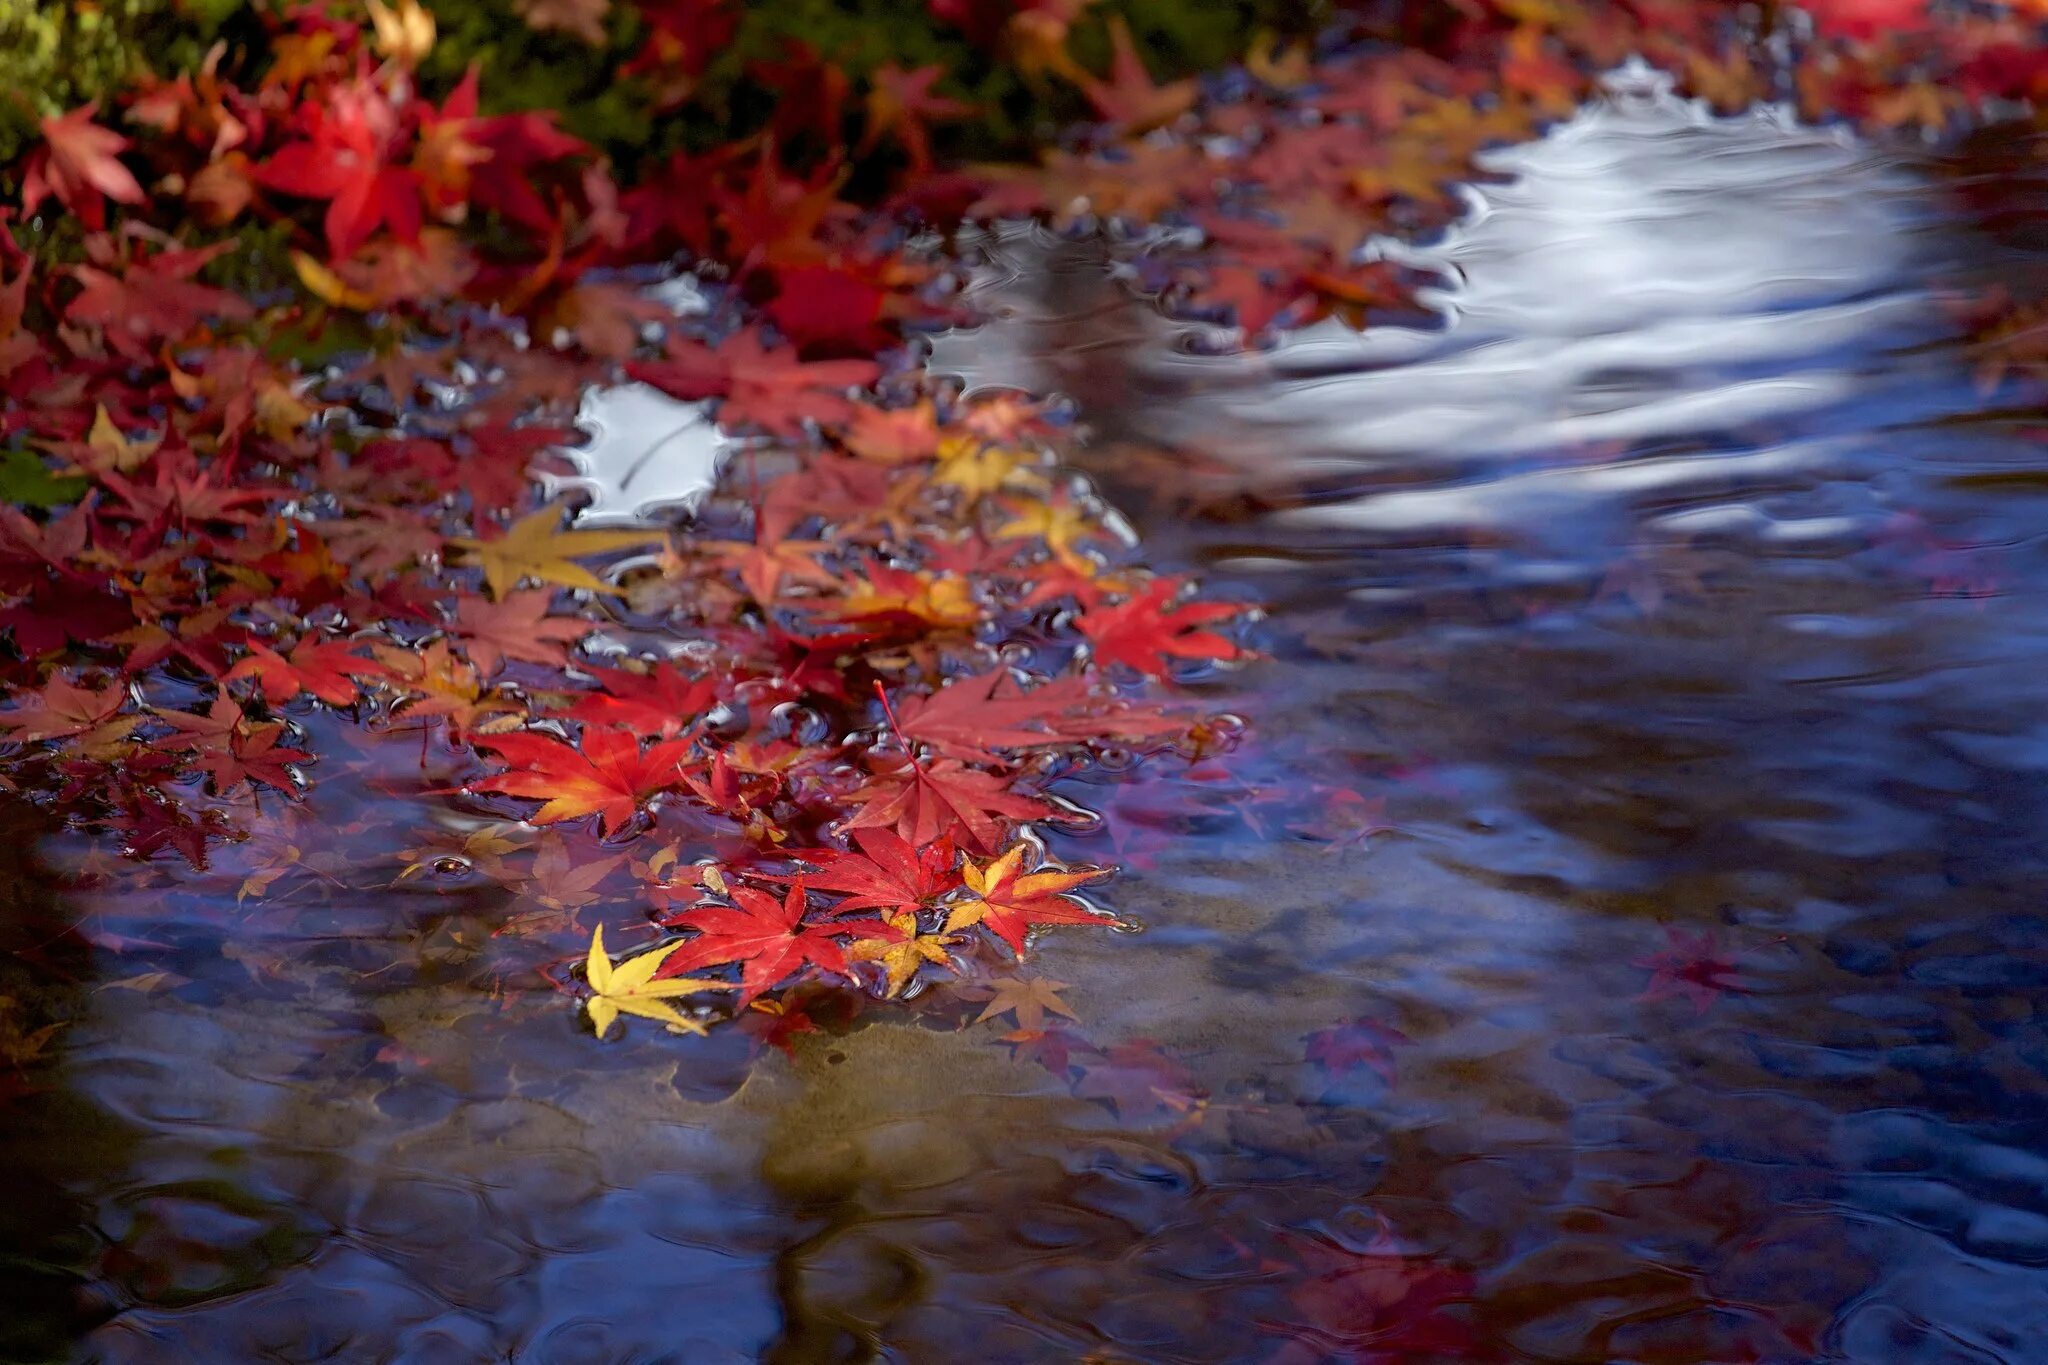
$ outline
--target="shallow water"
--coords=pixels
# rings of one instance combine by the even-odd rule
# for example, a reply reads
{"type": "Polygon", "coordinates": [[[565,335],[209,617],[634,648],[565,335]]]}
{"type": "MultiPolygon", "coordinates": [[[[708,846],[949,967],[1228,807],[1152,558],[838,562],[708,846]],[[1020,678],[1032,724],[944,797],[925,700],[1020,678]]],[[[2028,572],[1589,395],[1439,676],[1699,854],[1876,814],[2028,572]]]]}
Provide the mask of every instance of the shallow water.
{"type": "MultiPolygon", "coordinates": [[[[361,894],[317,923],[242,914],[226,881],[211,922],[49,884],[85,847],[47,842],[10,886],[21,925],[88,915],[168,950],[178,981],[135,982],[116,961],[65,961],[81,999],[57,1066],[6,1111],[7,1358],[123,1361],[997,1361],[2030,1362],[2048,1341],[2048,797],[2048,572],[2038,526],[2048,471],[2033,394],[1981,391],[1944,302],[1963,285],[2037,270],[2039,191],[1988,147],[1936,162],[1753,120],[1707,125],[1643,90],[1504,160],[1470,221],[1416,259],[1444,273],[1438,322],[1353,338],[1325,329],[1256,356],[1217,357],[1116,289],[1098,256],[1018,242],[984,294],[1008,319],[939,345],[939,364],[1070,395],[1095,436],[1090,472],[1141,529],[1153,560],[1197,564],[1225,591],[1267,602],[1266,662],[1201,682],[1207,701],[1251,718],[1251,739],[1223,759],[1067,787],[1112,817],[1103,833],[1048,835],[1063,856],[1128,864],[1102,896],[1145,933],[1053,932],[1036,957],[1098,1046],[1154,1041],[1184,1076],[1133,1050],[1080,1095],[982,1027],[954,1033],[891,1017],[752,1060],[739,1033],[599,1047],[546,989],[487,1014],[484,987],[529,949],[489,927],[540,908],[430,893],[392,864],[326,871],[361,894]]],[[[386,786],[323,793],[322,819],[430,787],[397,753],[386,786]]]]}

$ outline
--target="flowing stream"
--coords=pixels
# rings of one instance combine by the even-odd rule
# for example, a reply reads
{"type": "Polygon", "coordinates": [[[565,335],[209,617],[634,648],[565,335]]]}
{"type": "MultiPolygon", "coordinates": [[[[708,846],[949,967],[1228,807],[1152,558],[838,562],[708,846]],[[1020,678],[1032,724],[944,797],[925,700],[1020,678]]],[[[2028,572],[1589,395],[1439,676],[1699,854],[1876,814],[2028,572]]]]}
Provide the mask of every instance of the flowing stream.
{"type": "MultiPolygon", "coordinates": [[[[1222,356],[1124,290],[1103,251],[1020,229],[990,237],[980,295],[997,320],[935,342],[932,364],[975,384],[1065,393],[1092,434],[1088,473],[1145,536],[1149,555],[1268,605],[1265,661],[1202,681],[1204,699],[1252,722],[1236,754],[1066,786],[1106,827],[1047,836],[1065,858],[1127,864],[1102,895],[1144,933],[1053,932],[1035,961],[1100,1045],[1154,1041],[1207,1098],[1191,1117],[1134,1072],[1114,1104],[1073,1091],[983,1028],[950,1033],[890,1018],[751,1061],[741,1035],[599,1047],[546,999],[482,1027],[467,965],[505,950],[442,901],[367,875],[355,910],[252,967],[195,938],[178,992],[95,988],[49,1091],[18,1099],[1,1141],[14,1178],[4,1358],[107,1361],[958,1362],[1842,1362],[2026,1365],[2048,1339],[2048,568],[2038,394],[1985,387],[1952,322],[1957,290],[2041,268],[2043,185],[2013,173],[1996,137],[1937,161],[1760,116],[1708,120],[1639,75],[1537,144],[1500,154],[1468,217],[1439,243],[1387,248],[1438,274],[1429,326],[1308,330],[1269,350],[1222,356]],[[314,972],[383,939],[395,966],[345,987],[314,972]],[[1307,792],[1320,823],[1285,814],[1307,792]]],[[[578,476],[605,512],[687,501],[716,451],[686,413],[609,407],[624,455],[578,476]]],[[[135,916],[79,891],[66,912],[135,916]]],[[[49,898],[29,866],[12,894],[49,898]]]]}

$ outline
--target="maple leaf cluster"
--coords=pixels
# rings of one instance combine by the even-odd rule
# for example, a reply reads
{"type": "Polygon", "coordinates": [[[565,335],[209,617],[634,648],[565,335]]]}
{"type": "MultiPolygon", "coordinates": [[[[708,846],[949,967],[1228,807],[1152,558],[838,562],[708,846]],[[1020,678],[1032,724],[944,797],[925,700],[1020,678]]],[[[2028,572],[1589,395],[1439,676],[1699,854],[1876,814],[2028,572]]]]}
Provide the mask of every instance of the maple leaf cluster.
{"type": "MultiPolygon", "coordinates": [[[[529,317],[545,340],[565,339],[612,360],[631,355],[641,305],[598,271],[679,251],[724,273],[805,357],[869,355],[897,338],[903,325],[946,319],[932,259],[907,248],[903,225],[1018,213],[1197,227],[1200,247],[1157,252],[1147,275],[1169,303],[1251,333],[1336,312],[1358,320],[1411,306],[1414,278],[1359,251],[1374,234],[1424,231],[1450,218],[1481,150],[1531,136],[1592,93],[1597,74],[1638,53],[1719,109],[1740,108],[1791,84],[1806,116],[1942,132],[1977,109],[2048,93],[2048,59],[2026,23],[2010,17],[1935,14],[1920,0],[1813,0],[1792,41],[1733,3],[1617,0],[1550,6],[1483,0],[1424,27],[1414,16],[1350,21],[1352,44],[1316,61],[1305,43],[1255,45],[1233,82],[1157,81],[1122,15],[1071,0],[980,0],[931,6],[936,31],[957,33],[1040,89],[1064,87],[1097,119],[1074,149],[1048,152],[1041,164],[950,169],[933,152],[933,130],[988,112],[941,89],[953,74],[938,65],[874,64],[787,38],[777,58],[746,60],[744,84],[785,91],[763,127],[647,158],[636,181],[619,183],[609,160],[546,110],[483,114],[478,67],[432,98],[420,70],[437,43],[433,12],[417,0],[367,1],[363,23],[310,4],[263,12],[268,48],[257,54],[213,52],[202,67],[42,121],[42,138],[15,169],[25,216],[53,202],[99,233],[113,208],[225,230],[248,224],[289,228],[299,282],[328,307],[370,313],[462,296],[529,317]],[[1108,41],[1099,73],[1071,55],[1079,27],[1108,41]]],[[[699,99],[698,81],[752,17],[729,0],[630,0],[639,21],[614,73],[668,108],[699,99]]],[[[517,12],[537,30],[607,43],[610,0],[521,0],[517,12]]],[[[147,272],[157,282],[183,278],[169,259],[147,272]]],[[[746,361],[734,356],[728,381],[744,390],[746,361]]]]}
{"type": "MultiPolygon", "coordinates": [[[[1134,755],[1211,758],[1225,729],[1170,699],[1176,684],[1242,657],[1246,610],[1142,565],[1087,482],[1061,471],[1058,422],[1025,396],[969,400],[904,366],[905,325],[948,316],[945,255],[905,231],[966,210],[1193,224],[1201,242],[1147,267],[1166,295],[1245,328],[1402,304],[1409,283],[1356,257],[1367,235],[1439,221],[1477,152],[1569,109],[1625,51],[1648,51],[1715,103],[1742,103],[1777,77],[1733,8],[1634,1],[1561,7],[1476,3],[1419,37],[1250,53],[1240,80],[1159,83],[1130,30],[1109,15],[1106,61],[1084,66],[1070,51],[1078,3],[935,4],[932,14],[1042,83],[1079,91],[1098,120],[1038,166],[957,172],[941,164],[931,129],[967,113],[934,68],[873,70],[862,92],[818,53],[791,49],[779,73],[796,90],[762,134],[650,158],[632,184],[545,111],[485,114],[479,70],[431,96],[420,73],[437,40],[430,9],[379,0],[354,21],[313,5],[264,13],[269,48],[230,80],[224,56],[43,121],[0,235],[0,632],[5,781],[52,820],[106,835],[142,880],[176,896],[176,868],[241,877],[238,900],[322,895],[358,874],[308,833],[306,802],[333,788],[348,849],[407,850],[393,880],[482,879],[516,900],[502,932],[568,945],[603,908],[637,904],[665,933],[652,966],[587,954],[597,1010],[700,1025],[665,980],[714,981],[745,1019],[821,982],[856,982],[884,995],[1028,950],[1039,927],[1111,922],[1074,897],[1099,872],[1046,862],[1029,827],[1072,817],[1050,788],[1134,755]],[[688,527],[588,525],[535,490],[588,388],[628,377],[703,409],[745,448],[688,527]],[[679,251],[702,265],[709,305],[679,320],[616,271],[679,251]],[[287,238],[301,289],[230,289],[242,234],[287,238]],[[852,201],[860,159],[886,150],[889,171],[852,201]]],[[[2027,96],[2041,81],[2032,38],[2003,18],[1949,19],[1835,4],[1788,46],[1802,100],[1869,124],[1939,121],[1962,106],[1908,98],[1926,72],[1955,72],[1965,104],[2027,96]]],[[[736,15],[717,0],[641,4],[634,77],[686,90],[736,15]]],[[[1374,802],[1347,791],[1310,837],[1355,844],[1381,826],[1374,802]]],[[[528,4],[530,23],[586,33],[605,16],[587,6],[528,4]]],[[[1216,785],[1217,797],[1256,823],[1271,798],[1216,785]]]]}
{"type": "MultiPolygon", "coordinates": [[[[591,975],[601,1009],[682,1023],[668,973],[711,970],[745,1014],[766,996],[828,979],[902,995],[989,945],[1022,955],[1037,927],[1111,922],[1069,895],[1101,871],[1035,867],[1027,826],[1064,814],[1044,788],[1100,750],[1170,750],[1202,719],[1157,695],[1182,672],[1239,657],[1237,604],[1191,602],[1188,582],[1142,569],[1086,484],[1059,472],[1054,426],[1021,398],[968,402],[866,354],[808,359],[790,313],[727,289],[715,314],[686,321],[647,306],[617,346],[627,374],[695,402],[754,444],[690,529],[589,527],[540,495],[531,469],[570,440],[579,396],[616,372],[591,347],[533,348],[519,324],[423,299],[377,347],[312,376],[267,356],[262,339],[296,310],[198,282],[227,244],[192,249],[132,222],[87,235],[85,263],[51,267],[8,243],[1,251],[14,475],[34,496],[0,512],[0,626],[8,646],[0,730],[12,784],[53,817],[106,834],[146,880],[175,885],[163,857],[242,878],[237,900],[320,893],[349,874],[310,851],[297,802],[388,783],[389,742],[417,736],[424,799],[454,798],[520,835],[448,839],[368,802],[344,830],[351,847],[409,850],[401,881],[453,864],[518,892],[509,934],[566,937],[581,911],[638,897],[672,938],[655,974],[591,975]],[[645,859],[614,851],[635,837],[663,850],[645,859]],[[571,825],[607,842],[588,848],[554,830],[571,825]]],[[[438,107],[399,102],[406,62],[339,75],[326,59],[361,38],[344,26],[293,30],[277,83],[319,96],[295,106],[282,150],[252,163],[257,181],[325,202],[330,264],[300,262],[313,281],[430,227],[434,182],[389,149],[506,130],[473,114],[473,84],[438,107]],[[354,189],[314,180],[374,160],[383,168],[354,189]],[[399,142],[356,146],[359,118],[399,142]]],[[[69,162],[37,183],[46,194],[134,199],[106,166],[88,175],[69,162]]],[[[114,140],[83,137],[79,155],[114,156],[114,140]]],[[[777,222],[780,202],[761,201],[749,222],[777,222]]]]}
{"type": "MultiPolygon", "coordinates": [[[[299,284],[327,309],[359,313],[406,312],[461,297],[528,317],[544,339],[568,341],[615,360],[631,352],[649,305],[592,271],[653,260],[681,249],[728,272],[799,346],[868,351],[890,343],[902,318],[933,315],[916,294],[931,272],[906,252],[891,216],[865,215],[841,195],[857,161],[888,164],[885,188],[930,176],[930,128],[972,110],[932,88],[945,71],[886,64],[867,74],[859,96],[837,65],[798,45],[784,62],[759,65],[756,80],[814,91],[812,100],[784,102],[772,127],[650,163],[639,184],[621,185],[600,150],[563,129],[558,111],[483,112],[483,71],[475,64],[436,98],[421,70],[438,40],[433,12],[415,0],[366,0],[360,19],[338,18],[336,6],[301,4],[259,10],[268,38],[255,52],[215,47],[202,66],[42,120],[39,139],[12,170],[25,220],[55,205],[91,234],[106,232],[119,209],[129,224],[175,222],[213,237],[252,228],[267,242],[283,232],[299,284]],[[799,141],[807,149],[793,164],[785,150],[799,141]]],[[[617,66],[618,77],[683,97],[741,20],[741,8],[718,0],[643,0],[636,48],[617,66]]],[[[536,28],[599,37],[607,3],[537,0],[520,11],[536,28]]],[[[170,256],[114,282],[165,296],[192,273],[170,256]]],[[[193,285],[168,303],[188,322],[205,312],[193,285]]],[[[136,343],[169,340],[168,325],[136,343]]]]}
{"type": "Polygon", "coordinates": [[[1238,605],[1187,603],[1186,584],[1119,563],[1124,551],[1086,488],[1057,475],[1037,409],[1010,399],[965,404],[929,394],[906,406],[880,409],[807,377],[816,367],[785,355],[778,370],[756,369],[761,402],[803,420],[782,428],[716,382],[724,356],[755,364],[771,350],[750,330],[715,345],[685,337],[668,350],[692,358],[687,380],[659,360],[635,372],[697,398],[720,393],[720,418],[778,436],[786,465],[777,473],[761,446],[745,477],[700,511],[695,533],[675,539],[623,590],[633,613],[712,644],[705,667],[591,670],[600,685],[548,702],[546,727],[476,735],[474,746],[505,769],[469,779],[471,792],[525,799],[524,816],[542,826],[594,818],[605,832],[640,831],[677,851],[649,889],[662,926],[688,935],[661,970],[737,972],[741,1010],[768,992],[822,980],[858,981],[891,996],[953,969],[981,941],[1021,955],[1038,927],[1112,922],[1069,895],[1104,872],[1041,867],[1023,828],[1062,815],[1042,786],[1101,747],[1159,751],[1185,741],[1201,717],[1143,695],[1187,668],[1240,657],[1240,647],[1215,627],[1244,614],[1238,605]],[[733,710],[771,722],[735,736],[712,717],[733,710]],[[717,859],[685,868],[680,852],[694,841],[717,859]],[[1057,504],[1064,517],[1024,515],[1057,504]]]}

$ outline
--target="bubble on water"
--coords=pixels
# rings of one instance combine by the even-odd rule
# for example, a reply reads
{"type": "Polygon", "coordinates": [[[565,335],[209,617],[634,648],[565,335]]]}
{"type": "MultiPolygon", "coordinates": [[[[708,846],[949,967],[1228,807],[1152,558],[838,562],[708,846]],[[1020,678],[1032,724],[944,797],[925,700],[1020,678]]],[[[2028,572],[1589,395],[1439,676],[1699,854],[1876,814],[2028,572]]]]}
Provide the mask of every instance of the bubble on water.
{"type": "Polygon", "coordinates": [[[1111,744],[1099,747],[1095,752],[1096,766],[1105,773],[1119,773],[1127,771],[1136,766],[1139,756],[1128,746],[1111,744]]]}
{"type": "Polygon", "coordinates": [[[1045,818],[1045,822],[1056,827],[1064,833],[1080,836],[1094,835],[1105,827],[1105,818],[1103,814],[1057,794],[1048,793],[1045,799],[1053,808],[1053,813],[1045,818]]]}
{"type": "Polygon", "coordinates": [[[751,725],[749,708],[742,704],[723,702],[706,713],[703,719],[706,733],[716,739],[733,740],[743,737],[751,725]]]}
{"type": "Polygon", "coordinates": [[[807,746],[824,742],[832,732],[831,722],[817,711],[798,702],[790,701],[777,706],[771,713],[771,720],[777,732],[797,744],[807,746]]]}

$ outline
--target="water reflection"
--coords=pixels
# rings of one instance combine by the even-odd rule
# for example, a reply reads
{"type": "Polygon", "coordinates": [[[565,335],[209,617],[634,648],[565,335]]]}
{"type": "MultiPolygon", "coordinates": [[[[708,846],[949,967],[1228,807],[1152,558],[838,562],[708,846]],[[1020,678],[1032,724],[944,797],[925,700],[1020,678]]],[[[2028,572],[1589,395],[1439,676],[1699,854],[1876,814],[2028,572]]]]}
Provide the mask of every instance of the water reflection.
{"type": "MultiPolygon", "coordinates": [[[[22,1354],[112,1361],[1064,1361],[2027,1362],[2048,1338],[2048,1086],[2044,640],[2036,443],[1982,404],[1934,306],[1951,261],[2031,263],[1983,236],[1911,162],[1761,119],[1714,125],[1640,89],[1504,162],[1482,213],[1428,253],[1447,273],[1444,326],[1351,338],[1325,331],[1255,358],[1196,357],[1082,251],[1013,274],[1006,326],[944,343],[941,361],[1070,393],[1101,438],[1096,471],[1162,556],[1194,559],[1276,601],[1269,665],[1203,686],[1256,728],[1227,766],[1156,767],[1130,786],[1075,780],[1067,795],[1120,812],[1102,834],[1052,834],[1066,854],[1133,864],[1105,894],[1148,933],[1052,935],[1039,963],[1112,1062],[1091,1098],[980,1029],[882,1022],[751,1060],[744,1035],[599,1047],[547,998],[502,905],[403,875],[416,849],[381,867],[320,867],[348,891],[318,923],[240,912],[232,884],[96,897],[83,850],[47,841],[76,913],[165,947],[155,983],[72,949],[71,980],[98,972],[55,1084],[11,1108],[14,1164],[60,1192],[21,1203],[22,1354]],[[1295,838],[1261,803],[1289,791],[1356,818],[1355,838],[1295,838]],[[503,980],[535,981],[533,1003],[497,995],[503,980]]],[[[323,818],[434,789],[400,736],[387,774],[322,785],[323,818]]]]}
{"type": "Polygon", "coordinates": [[[1108,432],[1204,456],[1228,492],[1326,493],[1287,519],[1290,526],[1392,536],[1483,530],[1514,538],[1537,535],[1558,519],[1619,502],[1668,510],[1827,475],[1847,434],[1976,406],[1945,364],[1900,364],[1895,349],[1939,334],[1928,278],[1960,246],[1931,228],[1940,213],[1906,160],[1834,134],[1791,126],[1772,111],[1718,120],[1671,96],[1663,79],[1641,71],[1615,78],[1613,96],[1532,145],[1493,153],[1487,164],[1501,181],[1468,190],[1469,216],[1427,249],[1377,243],[1373,249],[1441,279],[1421,297],[1438,315],[1437,325],[1353,331],[1333,318],[1254,354],[1204,355],[1192,349],[1202,333],[1105,296],[1095,249],[1012,229],[977,291],[999,324],[938,339],[932,364],[975,385],[1018,383],[1072,394],[1108,432]],[[1040,266],[1020,284],[1019,259],[1040,266]]]}
{"type": "MultiPolygon", "coordinates": [[[[1247,784],[1321,783],[1383,799],[1393,829],[1364,857],[1213,833],[1117,889],[1163,930],[1132,946],[1061,942],[1062,976],[1175,983],[1133,1025],[1255,1088],[1299,1070],[1299,1038],[1355,1014],[1400,1027],[1397,1085],[1361,1070],[1320,1096],[1384,1128],[1357,1188],[1478,1273],[1474,1359],[2023,1361],[2048,1329],[2038,1298],[2048,1230],[2039,1193],[1977,1172],[2041,1161],[2048,1042],[2039,1021],[2043,801],[2028,781],[2044,699],[2037,510],[2023,488],[2042,455],[1980,392],[1940,305],[1958,270],[2030,272],[2032,259],[1992,249],[1935,181],[1970,186],[1986,219],[2013,212],[1968,166],[1931,167],[1761,116],[1718,123],[1640,86],[1500,163],[1474,218],[1413,260],[1444,273],[1438,327],[1350,336],[1333,324],[1252,357],[1201,356],[1183,327],[1088,295],[1086,252],[1059,246],[1038,308],[938,346],[938,362],[986,384],[1013,343],[1109,438],[1096,470],[1148,536],[1282,601],[1247,784]],[[1697,1015],[1683,989],[1688,956],[1718,958],[1697,1015]],[[1044,345],[1064,325],[1082,328],[1072,352],[1044,345]]],[[[1192,833],[1219,804],[1202,784],[1158,778],[1150,804],[1192,833]]],[[[1327,1177],[1345,1144],[1324,1142],[1311,1169],[1327,1177]]]]}

